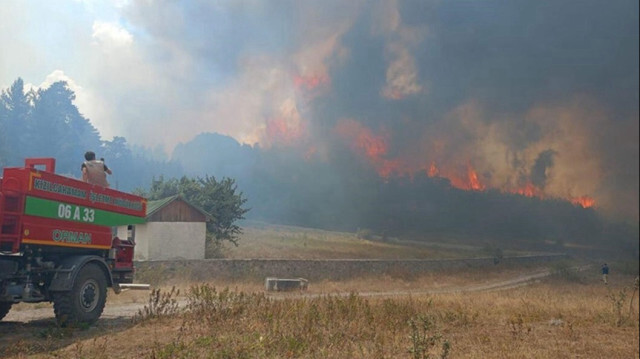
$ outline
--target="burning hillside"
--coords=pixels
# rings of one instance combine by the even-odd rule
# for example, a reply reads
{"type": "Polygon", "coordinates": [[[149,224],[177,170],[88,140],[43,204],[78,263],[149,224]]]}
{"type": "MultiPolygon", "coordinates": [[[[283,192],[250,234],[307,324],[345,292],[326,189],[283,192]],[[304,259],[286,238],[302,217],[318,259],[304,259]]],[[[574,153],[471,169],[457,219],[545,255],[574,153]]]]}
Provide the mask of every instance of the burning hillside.
{"type": "MultiPolygon", "coordinates": [[[[437,155],[437,151],[429,152],[423,160],[411,158],[395,157],[388,155],[392,136],[388,130],[382,130],[377,133],[355,120],[347,119],[338,122],[334,129],[339,138],[359,157],[375,169],[379,176],[386,180],[393,176],[413,178],[417,173],[425,173],[428,177],[437,178],[443,178],[449,181],[452,187],[459,189],[471,191],[482,191],[493,189],[506,193],[518,194],[524,196],[541,198],[562,198],[574,204],[587,208],[595,206],[595,200],[588,195],[572,196],[560,196],[552,192],[548,193],[544,190],[545,182],[539,186],[533,184],[531,177],[535,177],[536,161],[530,170],[528,175],[520,175],[520,181],[524,184],[515,186],[508,182],[499,182],[491,179],[497,175],[491,172],[491,167],[485,168],[480,173],[472,164],[469,158],[461,163],[442,161],[437,155]]],[[[546,178],[547,168],[542,168],[542,175],[546,178]]]]}
{"type": "MultiPolygon", "coordinates": [[[[312,180],[326,180],[339,193],[350,192],[346,185],[377,180],[392,187],[396,182],[436,183],[480,197],[497,193],[540,201],[562,201],[577,209],[594,208],[612,218],[638,221],[638,119],[637,82],[628,80],[638,78],[637,3],[613,6],[592,0],[580,7],[553,1],[533,2],[525,12],[520,3],[502,2],[461,7],[452,2],[418,2],[388,1],[379,3],[341,2],[319,8],[317,4],[302,2],[249,15],[236,8],[239,17],[261,26],[250,42],[234,42],[231,53],[243,54],[226,63],[230,75],[222,76],[220,88],[205,92],[203,115],[192,120],[207,131],[222,133],[260,150],[277,153],[281,161],[273,169],[296,180],[309,178],[309,188],[316,189],[312,180]],[[329,173],[304,175],[284,161],[285,157],[299,167],[321,168],[329,173]],[[274,18],[281,27],[272,28],[274,18]]],[[[217,10],[204,5],[196,14],[188,7],[183,15],[208,29],[209,22],[200,23],[200,11],[216,14],[217,10]]],[[[174,34],[165,34],[168,42],[188,52],[191,48],[174,34]]],[[[218,59],[204,57],[195,62],[204,66],[218,59]]],[[[194,49],[208,41],[192,43],[194,49]]]]}

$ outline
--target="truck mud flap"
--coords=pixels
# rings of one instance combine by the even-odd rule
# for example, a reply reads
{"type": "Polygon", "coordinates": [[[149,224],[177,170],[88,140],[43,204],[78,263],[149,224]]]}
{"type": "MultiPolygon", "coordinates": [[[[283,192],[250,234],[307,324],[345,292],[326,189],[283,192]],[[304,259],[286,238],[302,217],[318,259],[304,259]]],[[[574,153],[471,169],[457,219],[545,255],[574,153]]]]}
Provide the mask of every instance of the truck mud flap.
{"type": "Polygon", "coordinates": [[[48,289],[51,292],[59,292],[71,290],[80,269],[88,263],[96,263],[103,271],[107,280],[107,285],[111,287],[113,282],[111,274],[106,263],[101,257],[95,256],[75,256],[71,257],[68,257],[64,259],[59,267],[57,268],[50,285],[48,289]]]}

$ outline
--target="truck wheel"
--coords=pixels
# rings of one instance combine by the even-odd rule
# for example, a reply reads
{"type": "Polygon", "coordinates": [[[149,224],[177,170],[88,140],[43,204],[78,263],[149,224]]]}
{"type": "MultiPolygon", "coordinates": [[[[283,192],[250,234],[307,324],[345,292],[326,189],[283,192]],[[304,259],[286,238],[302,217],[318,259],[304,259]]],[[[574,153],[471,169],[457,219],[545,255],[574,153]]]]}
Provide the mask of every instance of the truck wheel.
{"type": "Polygon", "coordinates": [[[11,302],[0,302],[0,320],[1,320],[7,315],[11,308],[13,303],[11,302]]]}
{"type": "Polygon", "coordinates": [[[64,326],[80,324],[91,324],[98,320],[105,306],[107,291],[107,284],[105,276],[103,272],[97,265],[89,263],[80,269],[72,288],[70,292],[61,292],[54,294],[54,310],[57,321],[59,325],[64,326]]]}

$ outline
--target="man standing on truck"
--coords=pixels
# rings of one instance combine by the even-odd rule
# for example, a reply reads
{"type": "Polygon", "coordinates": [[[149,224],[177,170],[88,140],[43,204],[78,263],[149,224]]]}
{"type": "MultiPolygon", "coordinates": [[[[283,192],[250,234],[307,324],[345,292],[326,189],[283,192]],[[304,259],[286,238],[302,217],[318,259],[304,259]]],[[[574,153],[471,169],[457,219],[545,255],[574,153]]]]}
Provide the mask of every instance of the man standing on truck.
{"type": "Polygon", "coordinates": [[[107,174],[111,175],[112,171],[107,167],[103,160],[96,160],[95,152],[89,151],[85,152],[85,160],[81,166],[82,174],[82,181],[93,184],[108,188],[109,184],[106,179],[107,174]]]}

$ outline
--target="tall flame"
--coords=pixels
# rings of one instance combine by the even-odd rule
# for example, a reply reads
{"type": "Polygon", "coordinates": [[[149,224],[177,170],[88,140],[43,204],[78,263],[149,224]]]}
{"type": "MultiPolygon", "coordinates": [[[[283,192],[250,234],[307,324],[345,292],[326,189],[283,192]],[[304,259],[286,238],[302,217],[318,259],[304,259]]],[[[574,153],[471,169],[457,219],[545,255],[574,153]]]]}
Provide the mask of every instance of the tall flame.
{"type": "Polygon", "coordinates": [[[473,168],[469,162],[467,171],[470,187],[471,189],[477,191],[481,191],[485,190],[485,186],[479,181],[478,176],[476,172],[473,168]]]}
{"type": "Polygon", "coordinates": [[[431,162],[427,174],[430,177],[439,177],[448,179],[453,187],[460,189],[467,190],[482,191],[486,189],[486,186],[481,183],[475,170],[470,163],[467,163],[467,168],[466,173],[462,174],[452,170],[440,170],[437,166],[435,162],[431,162]]]}

